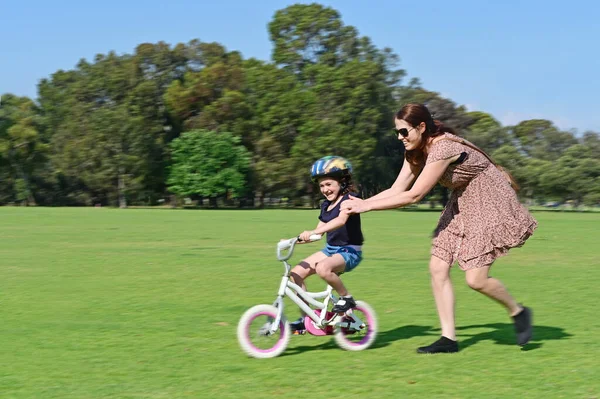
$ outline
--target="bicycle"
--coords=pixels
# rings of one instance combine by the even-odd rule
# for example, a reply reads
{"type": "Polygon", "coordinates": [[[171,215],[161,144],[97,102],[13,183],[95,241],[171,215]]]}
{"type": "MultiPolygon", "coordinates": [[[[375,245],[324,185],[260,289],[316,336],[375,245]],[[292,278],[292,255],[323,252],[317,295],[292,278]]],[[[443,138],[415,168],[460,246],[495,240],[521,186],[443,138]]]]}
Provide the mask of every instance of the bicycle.
{"type": "MultiPolygon", "coordinates": [[[[289,279],[291,267],[287,260],[292,256],[295,246],[299,241],[299,237],[290,239],[281,241],[277,245],[277,259],[283,263],[285,271],[280,284],[276,300],[272,305],[264,304],[257,305],[247,310],[242,316],[238,323],[237,332],[238,341],[243,351],[248,355],[255,358],[271,358],[280,355],[287,347],[291,335],[291,327],[284,314],[284,295],[289,298],[306,314],[304,322],[307,333],[317,336],[333,335],[337,345],[343,349],[351,351],[358,351],[366,349],[372,345],[377,335],[377,323],[375,311],[365,301],[356,301],[356,307],[344,313],[337,314],[326,310],[338,300],[332,293],[333,288],[328,284],[326,291],[316,292],[307,292],[289,279]],[[254,322],[259,319],[267,318],[258,322],[256,331],[252,326],[254,322]],[[308,304],[317,309],[312,309],[308,304]]],[[[311,242],[319,240],[322,235],[314,235],[309,238],[311,242]]]]}

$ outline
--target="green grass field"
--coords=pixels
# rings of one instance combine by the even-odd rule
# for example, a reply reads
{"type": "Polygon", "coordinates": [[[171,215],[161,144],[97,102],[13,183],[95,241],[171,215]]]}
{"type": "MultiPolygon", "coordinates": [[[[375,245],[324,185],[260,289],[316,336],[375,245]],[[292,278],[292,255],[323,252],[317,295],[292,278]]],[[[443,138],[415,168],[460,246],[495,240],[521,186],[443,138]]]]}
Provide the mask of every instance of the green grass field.
{"type": "MultiPolygon", "coordinates": [[[[25,398],[268,398],[285,397],[402,398],[598,398],[600,394],[600,328],[597,284],[600,279],[600,214],[535,212],[540,227],[526,245],[498,261],[492,270],[518,299],[535,311],[535,338],[523,351],[514,344],[512,325],[503,308],[465,286],[463,271],[453,270],[461,351],[451,355],[416,355],[415,347],[432,342],[439,334],[437,317],[430,291],[427,268],[430,238],[438,212],[375,212],[362,216],[366,240],[363,264],[343,278],[357,299],[364,299],[376,309],[381,331],[372,349],[349,353],[338,348],[331,337],[292,336],[288,349],[278,358],[262,360],[247,358],[238,347],[235,328],[243,311],[258,303],[273,303],[282,270],[274,255],[276,242],[316,225],[317,210],[218,211],[73,208],[0,208],[0,399],[25,398]]],[[[294,260],[320,249],[321,243],[298,246],[294,260]]],[[[308,288],[321,289],[325,284],[312,276],[308,288]]],[[[298,310],[289,306],[285,314],[295,320],[298,310]]]]}

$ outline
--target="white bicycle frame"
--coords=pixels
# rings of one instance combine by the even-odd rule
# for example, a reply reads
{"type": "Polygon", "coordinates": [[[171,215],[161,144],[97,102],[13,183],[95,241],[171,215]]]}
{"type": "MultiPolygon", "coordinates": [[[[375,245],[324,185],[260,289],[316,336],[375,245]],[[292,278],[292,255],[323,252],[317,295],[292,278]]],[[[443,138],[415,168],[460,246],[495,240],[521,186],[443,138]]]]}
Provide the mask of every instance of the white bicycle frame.
{"type": "MultiPolygon", "coordinates": [[[[272,335],[277,331],[279,324],[283,315],[284,303],[283,299],[284,295],[288,296],[301,310],[313,320],[318,328],[323,328],[326,326],[334,324],[340,327],[360,329],[363,322],[354,315],[351,310],[347,311],[346,315],[352,318],[352,322],[341,322],[341,316],[336,314],[329,320],[326,319],[327,312],[326,310],[330,300],[336,301],[337,298],[332,294],[333,287],[328,285],[326,291],[316,292],[309,292],[304,290],[299,286],[290,280],[290,276],[291,266],[287,261],[292,255],[295,245],[300,240],[296,237],[291,239],[279,242],[277,246],[277,259],[284,264],[285,272],[281,280],[277,298],[273,304],[278,310],[277,316],[271,326],[270,331],[272,335]],[[309,306],[305,302],[305,301],[317,308],[322,310],[319,315],[309,306]],[[321,298],[326,298],[322,302],[316,300],[321,298]],[[340,319],[340,322],[336,324],[336,319],[340,319]]],[[[309,241],[316,241],[321,239],[321,235],[311,235],[309,241]]]]}

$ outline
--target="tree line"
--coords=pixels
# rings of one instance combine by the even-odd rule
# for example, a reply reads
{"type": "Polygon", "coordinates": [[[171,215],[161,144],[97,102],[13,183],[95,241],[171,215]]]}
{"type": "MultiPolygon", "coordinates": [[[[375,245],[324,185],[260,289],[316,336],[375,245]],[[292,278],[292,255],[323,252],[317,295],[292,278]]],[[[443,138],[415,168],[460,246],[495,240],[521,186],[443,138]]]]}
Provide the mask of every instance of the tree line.
{"type": "MultiPolygon", "coordinates": [[[[55,206],[108,205],[152,205],[186,198],[207,200],[215,207],[218,200],[249,206],[261,206],[268,197],[285,197],[295,201],[319,196],[309,179],[309,166],[324,155],[340,155],[352,160],[362,195],[372,195],[390,186],[402,165],[403,147],[393,133],[393,114],[407,102],[425,103],[437,118],[489,153],[495,161],[510,170],[522,188],[519,196],[535,203],[572,200],[576,204],[599,205],[600,199],[600,133],[589,131],[579,135],[560,129],[548,120],[525,120],[513,126],[504,126],[489,113],[472,111],[427,89],[415,77],[406,82],[406,72],[400,68],[400,59],[390,48],[379,48],[352,26],[345,25],[338,11],[318,4],[294,5],[277,11],[267,28],[273,45],[272,60],[244,59],[238,51],[229,51],[221,44],[194,40],[172,46],[164,42],[138,44],[133,54],[98,54],[92,62],[82,59],[73,70],[60,70],[39,82],[37,99],[2,94],[0,106],[0,203],[55,206]]],[[[431,196],[442,198],[447,194],[438,187],[431,196]]]]}

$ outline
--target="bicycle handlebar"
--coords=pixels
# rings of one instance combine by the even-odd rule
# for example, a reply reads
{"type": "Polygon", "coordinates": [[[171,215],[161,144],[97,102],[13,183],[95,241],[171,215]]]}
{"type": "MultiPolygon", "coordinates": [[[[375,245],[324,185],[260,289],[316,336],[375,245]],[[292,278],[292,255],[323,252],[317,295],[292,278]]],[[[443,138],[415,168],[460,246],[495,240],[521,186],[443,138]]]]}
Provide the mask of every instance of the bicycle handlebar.
{"type": "MultiPolygon", "coordinates": [[[[289,259],[291,256],[296,243],[298,242],[302,242],[299,237],[295,237],[287,240],[281,241],[277,245],[277,256],[278,260],[283,261],[289,259]],[[289,251],[286,253],[281,253],[286,250],[289,251]]],[[[314,234],[309,237],[309,242],[319,241],[323,236],[319,234],[314,234]]]]}

